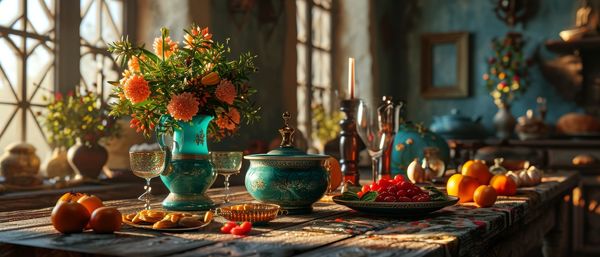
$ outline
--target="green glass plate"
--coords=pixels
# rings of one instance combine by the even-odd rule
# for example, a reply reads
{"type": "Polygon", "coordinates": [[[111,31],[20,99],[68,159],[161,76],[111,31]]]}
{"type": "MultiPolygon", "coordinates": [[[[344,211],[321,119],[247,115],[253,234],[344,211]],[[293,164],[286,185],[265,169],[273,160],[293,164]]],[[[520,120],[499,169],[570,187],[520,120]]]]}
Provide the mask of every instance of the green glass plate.
{"type": "Polygon", "coordinates": [[[415,216],[424,215],[441,209],[447,206],[451,206],[457,203],[459,199],[457,197],[447,196],[448,200],[444,201],[416,202],[376,202],[358,201],[342,200],[340,196],[334,196],[333,201],[338,204],[343,205],[357,211],[371,214],[391,216],[415,216]]]}

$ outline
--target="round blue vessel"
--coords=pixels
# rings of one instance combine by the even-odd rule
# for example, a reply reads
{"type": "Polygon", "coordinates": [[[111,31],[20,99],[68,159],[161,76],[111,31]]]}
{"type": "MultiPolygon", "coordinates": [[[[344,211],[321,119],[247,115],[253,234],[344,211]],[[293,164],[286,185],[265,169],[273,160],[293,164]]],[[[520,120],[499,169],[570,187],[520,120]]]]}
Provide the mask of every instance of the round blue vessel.
{"type": "Polygon", "coordinates": [[[278,149],[273,150],[266,154],[256,154],[243,157],[250,161],[250,166],[245,178],[245,186],[250,195],[261,202],[275,204],[279,205],[290,214],[302,214],[311,212],[313,204],[323,197],[329,185],[329,174],[324,165],[329,156],[325,155],[311,155],[304,152],[293,147],[293,137],[294,129],[288,126],[288,121],[290,116],[288,112],[284,113],[285,126],[279,130],[283,137],[281,145],[278,149]]]}

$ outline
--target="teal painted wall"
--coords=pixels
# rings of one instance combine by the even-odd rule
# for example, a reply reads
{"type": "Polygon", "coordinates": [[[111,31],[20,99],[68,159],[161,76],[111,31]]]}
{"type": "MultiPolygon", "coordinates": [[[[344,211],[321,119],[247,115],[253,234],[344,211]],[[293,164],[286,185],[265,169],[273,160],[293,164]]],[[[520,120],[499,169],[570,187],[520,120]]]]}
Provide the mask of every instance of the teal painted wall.
{"type": "Polygon", "coordinates": [[[238,56],[242,53],[250,52],[258,56],[255,63],[258,70],[251,78],[249,83],[260,91],[253,97],[257,105],[262,107],[261,120],[251,125],[243,124],[239,134],[218,143],[211,143],[211,149],[215,150],[232,149],[241,150],[246,149],[252,140],[263,140],[268,142],[280,135],[277,131],[282,125],[281,115],[285,110],[283,96],[284,84],[283,86],[284,46],[286,27],[286,13],[282,3],[275,1],[275,8],[282,8],[282,13],[273,24],[261,24],[257,18],[256,9],[250,14],[245,16],[240,14],[234,15],[228,9],[228,1],[214,1],[212,3],[211,29],[216,39],[223,42],[228,38],[232,56],[238,56]]]}
{"type": "MultiPolygon", "coordinates": [[[[424,122],[429,125],[433,116],[447,114],[451,108],[458,108],[463,114],[471,116],[481,115],[485,126],[492,132],[492,120],[497,109],[484,85],[482,74],[487,71],[486,58],[491,55],[490,42],[493,37],[502,37],[510,29],[494,16],[492,1],[472,0],[439,0],[393,1],[376,1],[375,8],[378,49],[376,53],[380,70],[380,83],[384,91],[408,102],[407,117],[411,120],[424,122]],[[468,98],[431,100],[423,99],[420,95],[420,38],[423,33],[437,33],[455,31],[470,31],[470,90],[471,94],[468,98]]],[[[558,0],[540,0],[537,12],[524,26],[520,24],[512,30],[522,32],[527,42],[525,52],[528,57],[539,47],[543,58],[550,58],[554,55],[548,52],[542,44],[549,39],[557,39],[560,31],[573,25],[578,1],[558,0]]],[[[548,121],[553,123],[564,113],[582,110],[575,103],[563,100],[551,84],[543,78],[538,65],[531,67],[531,85],[527,92],[514,102],[511,111],[515,117],[523,115],[527,109],[534,108],[536,96],[546,97],[548,101],[548,121]]]]}

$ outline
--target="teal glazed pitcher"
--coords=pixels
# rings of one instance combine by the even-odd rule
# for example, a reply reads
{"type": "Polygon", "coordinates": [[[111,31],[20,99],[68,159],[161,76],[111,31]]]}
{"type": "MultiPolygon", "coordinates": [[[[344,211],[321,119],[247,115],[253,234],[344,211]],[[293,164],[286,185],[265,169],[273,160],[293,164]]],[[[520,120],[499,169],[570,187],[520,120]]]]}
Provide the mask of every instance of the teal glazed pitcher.
{"type": "Polygon", "coordinates": [[[207,210],[212,208],[216,205],[205,193],[213,184],[217,176],[210,162],[209,153],[207,145],[207,128],[213,117],[205,115],[197,115],[189,122],[177,122],[180,128],[174,129],[172,147],[167,146],[164,141],[164,124],[173,118],[168,115],[163,115],[157,128],[157,134],[158,142],[161,147],[166,153],[166,163],[165,168],[160,176],[162,181],[171,193],[163,200],[162,205],[166,210],[177,210],[186,211],[207,210]]]}

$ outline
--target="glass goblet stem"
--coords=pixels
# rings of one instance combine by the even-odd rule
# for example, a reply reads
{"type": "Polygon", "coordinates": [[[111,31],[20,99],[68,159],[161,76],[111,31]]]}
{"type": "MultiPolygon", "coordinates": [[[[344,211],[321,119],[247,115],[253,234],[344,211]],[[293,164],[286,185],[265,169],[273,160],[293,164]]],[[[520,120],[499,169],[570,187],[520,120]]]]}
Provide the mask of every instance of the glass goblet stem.
{"type": "Polygon", "coordinates": [[[145,204],[144,206],[146,210],[150,210],[150,199],[151,187],[151,183],[150,185],[151,178],[146,178],[145,192],[144,194],[145,196],[144,198],[145,204]]]}
{"type": "Polygon", "coordinates": [[[372,156],[372,176],[373,182],[374,184],[377,180],[378,174],[379,161],[379,157],[375,156],[372,156]]]}
{"type": "Polygon", "coordinates": [[[230,186],[229,180],[230,176],[231,175],[228,174],[224,175],[224,187],[225,191],[224,202],[227,203],[229,202],[229,198],[230,190],[229,186],[230,186]]]}

